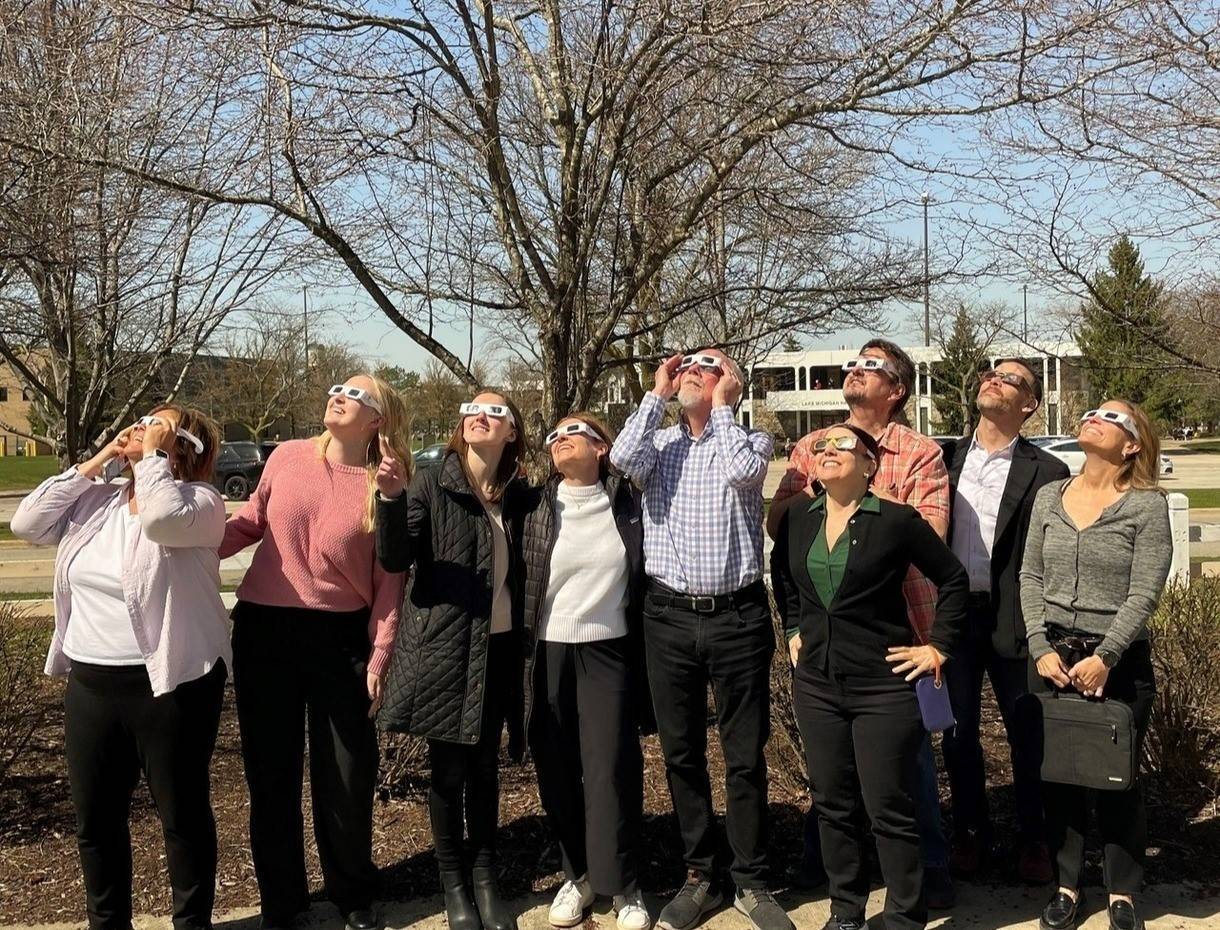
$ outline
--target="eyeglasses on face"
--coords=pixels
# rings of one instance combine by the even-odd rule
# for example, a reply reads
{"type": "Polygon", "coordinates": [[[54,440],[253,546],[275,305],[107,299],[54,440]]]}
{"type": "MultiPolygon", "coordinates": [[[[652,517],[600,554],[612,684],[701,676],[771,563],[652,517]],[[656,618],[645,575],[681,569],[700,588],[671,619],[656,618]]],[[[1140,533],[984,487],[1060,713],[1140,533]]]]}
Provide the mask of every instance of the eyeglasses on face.
{"type": "MultiPolygon", "coordinates": [[[[203,454],[204,450],[204,445],[201,439],[200,439],[192,433],[182,428],[175,428],[175,432],[178,437],[190,442],[197,454],[203,454]]],[[[137,422],[146,427],[152,425],[167,425],[165,420],[159,417],[153,416],[143,416],[137,422]]]]}
{"type": "MultiPolygon", "coordinates": [[[[862,445],[857,436],[839,436],[819,439],[813,443],[813,452],[818,453],[823,453],[829,450],[853,451],[862,445]]],[[[873,458],[872,454],[866,447],[861,450],[869,458],[873,458]]]]}
{"type": "Polygon", "coordinates": [[[377,412],[382,413],[381,406],[371,393],[359,387],[338,384],[332,386],[328,392],[329,397],[339,395],[357,402],[363,406],[369,407],[377,412]]]}
{"type": "Polygon", "coordinates": [[[861,356],[844,362],[841,367],[843,372],[851,372],[856,370],[867,371],[883,371],[897,381],[898,375],[897,370],[893,364],[885,359],[861,356]]]}
{"type": "Polygon", "coordinates": [[[694,367],[719,374],[723,373],[723,360],[715,356],[707,354],[690,354],[682,358],[678,371],[680,373],[694,367]]]}
{"type": "Polygon", "coordinates": [[[998,380],[1007,385],[1019,389],[1024,389],[1032,392],[1032,388],[1026,380],[1018,374],[1010,372],[1003,372],[993,369],[988,369],[979,373],[979,379],[980,383],[987,383],[994,380],[998,380]]]}
{"type": "Polygon", "coordinates": [[[511,423],[516,423],[509,406],[502,404],[498,404],[467,402],[459,405],[459,411],[462,416],[469,416],[482,414],[499,419],[506,419],[511,423]]]}
{"type": "Polygon", "coordinates": [[[1109,423],[1118,426],[1127,432],[1135,441],[1140,442],[1139,432],[1133,417],[1121,411],[1104,409],[1087,410],[1081,418],[1081,422],[1094,421],[1109,423]]]}
{"type": "Polygon", "coordinates": [[[545,436],[544,444],[548,448],[562,437],[582,434],[595,441],[606,443],[605,439],[595,430],[584,422],[578,421],[560,426],[545,436]]]}

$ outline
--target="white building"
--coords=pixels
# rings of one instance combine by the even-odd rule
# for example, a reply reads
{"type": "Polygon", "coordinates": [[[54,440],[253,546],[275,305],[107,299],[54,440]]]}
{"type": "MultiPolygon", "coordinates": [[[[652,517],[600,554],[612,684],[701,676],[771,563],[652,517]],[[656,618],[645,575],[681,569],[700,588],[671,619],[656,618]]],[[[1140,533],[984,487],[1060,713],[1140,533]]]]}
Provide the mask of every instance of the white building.
{"type": "MultiPolygon", "coordinates": [[[[797,438],[814,429],[844,421],[848,411],[841,392],[843,362],[858,356],[858,347],[851,348],[774,353],[750,367],[749,386],[738,416],[747,427],[754,420],[755,404],[765,400],[766,409],[778,417],[788,438],[797,438]]],[[[992,359],[1020,358],[1042,377],[1043,401],[1035,429],[1048,434],[1061,434],[1076,418],[1086,382],[1079,348],[1072,342],[1031,346],[1025,343],[993,346],[992,359]]],[[[940,347],[903,347],[918,367],[915,389],[904,410],[913,427],[926,434],[932,433],[936,419],[929,365],[941,359],[940,347]]]]}

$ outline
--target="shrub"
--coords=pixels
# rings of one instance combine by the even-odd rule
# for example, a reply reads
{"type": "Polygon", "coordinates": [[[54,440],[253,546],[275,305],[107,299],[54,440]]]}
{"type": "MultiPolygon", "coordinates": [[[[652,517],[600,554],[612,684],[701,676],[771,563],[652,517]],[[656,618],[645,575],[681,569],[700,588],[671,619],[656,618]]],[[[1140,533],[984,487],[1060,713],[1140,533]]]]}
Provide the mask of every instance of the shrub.
{"type": "Polygon", "coordinates": [[[427,743],[426,739],[396,732],[379,731],[380,759],[380,769],[378,774],[377,795],[384,800],[389,798],[413,793],[412,789],[422,790],[420,786],[426,781],[427,743]]]}
{"type": "Polygon", "coordinates": [[[44,719],[48,708],[45,690],[48,681],[42,673],[50,633],[46,619],[29,617],[25,609],[0,602],[0,781],[27,747],[44,719]]]}
{"type": "Polygon", "coordinates": [[[1220,773],[1220,577],[1194,578],[1189,585],[1173,584],[1167,588],[1150,623],[1153,661],[1157,680],[1157,695],[1145,747],[1149,769],[1171,787],[1194,792],[1201,788],[1214,796],[1220,773]]]}

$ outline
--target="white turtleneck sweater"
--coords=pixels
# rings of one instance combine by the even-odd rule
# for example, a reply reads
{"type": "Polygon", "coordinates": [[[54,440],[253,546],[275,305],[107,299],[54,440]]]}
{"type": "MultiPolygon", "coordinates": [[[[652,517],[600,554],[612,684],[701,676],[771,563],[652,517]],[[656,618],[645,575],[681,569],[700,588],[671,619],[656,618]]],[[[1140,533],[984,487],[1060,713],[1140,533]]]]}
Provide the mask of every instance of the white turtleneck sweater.
{"type": "Polygon", "coordinates": [[[550,573],[539,638],[551,642],[584,643],[621,637],[627,634],[626,609],[628,598],[628,563],[625,549],[615,523],[610,500],[601,481],[591,486],[574,486],[562,481],[558,484],[555,508],[555,537],[550,564],[550,573]]]}

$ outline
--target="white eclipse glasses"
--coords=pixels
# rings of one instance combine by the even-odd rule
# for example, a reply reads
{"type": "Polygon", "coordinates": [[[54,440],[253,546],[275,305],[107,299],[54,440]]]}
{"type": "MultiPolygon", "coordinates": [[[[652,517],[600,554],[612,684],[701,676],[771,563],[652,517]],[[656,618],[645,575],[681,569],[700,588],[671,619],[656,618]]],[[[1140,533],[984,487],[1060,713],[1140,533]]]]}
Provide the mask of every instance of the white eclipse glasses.
{"type": "Polygon", "coordinates": [[[462,416],[469,416],[482,414],[499,419],[506,419],[515,425],[515,420],[509,407],[503,404],[497,404],[466,402],[459,405],[459,411],[462,416]]]}
{"type": "Polygon", "coordinates": [[[707,354],[692,354],[683,356],[677,371],[680,373],[694,367],[716,372],[718,374],[723,372],[723,359],[707,354]]]}
{"type": "MultiPolygon", "coordinates": [[[[190,442],[194,448],[197,454],[203,454],[204,450],[204,445],[201,439],[190,432],[182,428],[176,428],[175,431],[177,436],[190,442]]],[[[166,425],[166,422],[161,418],[153,416],[143,416],[137,422],[146,427],[152,425],[166,425]]]]}
{"type": "Polygon", "coordinates": [[[335,384],[328,391],[328,396],[336,396],[340,395],[348,399],[355,401],[363,406],[367,406],[379,413],[383,413],[381,406],[373,395],[362,388],[340,384],[335,384]]]}
{"type": "Polygon", "coordinates": [[[1110,423],[1118,426],[1124,430],[1137,442],[1141,441],[1137,425],[1131,416],[1121,411],[1102,409],[1094,409],[1086,412],[1081,418],[1081,423],[1092,420],[1110,423]]]}
{"type": "Polygon", "coordinates": [[[883,371],[895,379],[899,378],[897,370],[891,362],[885,359],[861,356],[854,359],[849,359],[842,364],[841,371],[850,372],[857,370],[866,371],[883,371]]]}
{"type": "Polygon", "coordinates": [[[829,450],[836,450],[851,451],[861,447],[864,455],[871,459],[875,458],[872,453],[856,436],[839,436],[818,439],[814,442],[812,448],[815,453],[820,453],[829,450]]]}
{"type": "Polygon", "coordinates": [[[580,434],[585,435],[592,440],[605,443],[606,441],[599,433],[583,421],[578,421],[557,427],[545,437],[544,444],[548,448],[562,437],[580,434]]]}

